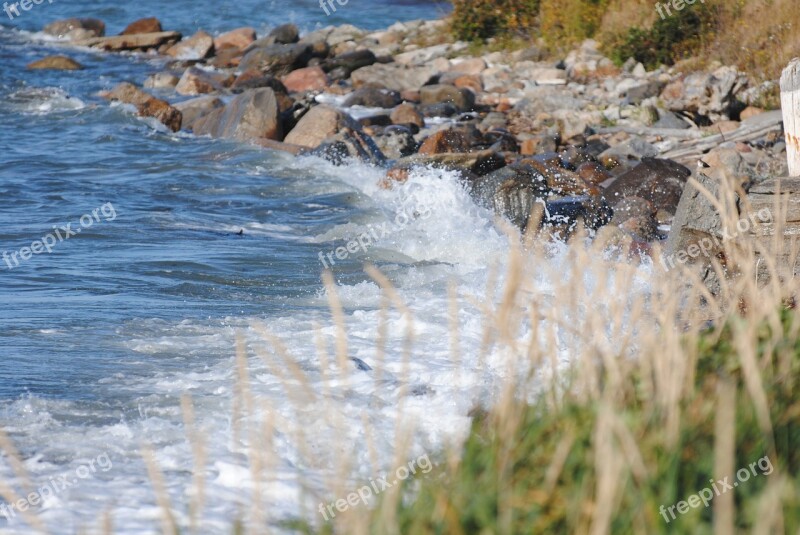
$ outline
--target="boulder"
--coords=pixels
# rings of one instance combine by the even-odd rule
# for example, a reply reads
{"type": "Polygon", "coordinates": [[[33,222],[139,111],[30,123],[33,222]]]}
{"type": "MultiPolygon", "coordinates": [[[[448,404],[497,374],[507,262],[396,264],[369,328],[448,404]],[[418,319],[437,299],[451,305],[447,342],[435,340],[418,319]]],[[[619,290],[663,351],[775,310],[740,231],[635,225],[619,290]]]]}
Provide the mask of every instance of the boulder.
{"type": "MultiPolygon", "coordinates": [[[[699,189],[690,184],[685,190],[677,207],[668,239],[664,251],[664,256],[661,260],[661,265],[668,270],[684,265],[697,267],[700,271],[700,277],[714,294],[719,288],[719,280],[711,265],[714,258],[725,264],[724,241],[726,234],[720,213],[699,189]]],[[[720,189],[720,181],[698,172],[693,178],[713,196],[718,198],[720,189]]]]}
{"type": "Polygon", "coordinates": [[[365,87],[356,90],[348,96],[343,105],[349,107],[358,105],[361,106],[379,108],[393,108],[402,102],[399,92],[371,87],[365,87]]]}
{"type": "Polygon", "coordinates": [[[635,196],[645,199],[654,205],[655,210],[661,209],[674,214],[691,171],[683,166],[671,160],[644,158],[640,164],[617,178],[604,192],[604,196],[612,206],[627,197],[635,196]]]}
{"type": "Polygon", "coordinates": [[[450,71],[461,74],[472,75],[480,75],[487,67],[486,61],[481,58],[467,58],[456,62],[454,61],[450,68],[450,71]]]}
{"type": "Polygon", "coordinates": [[[337,79],[345,79],[350,78],[352,72],[358,69],[372,65],[376,63],[377,59],[374,53],[365,49],[344,53],[332,58],[328,59],[322,63],[322,68],[327,72],[332,73],[337,70],[339,72],[337,79]]]}
{"type": "Polygon", "coordinates": [[[180,40],[181,34],[177,32],[160,32],[153,33],[94,38],[73,40],[75,45],[97,48],[109,51],[144,51],[152,49],[157,49],[165,45],[173,44],[180,40]]]}
{"type": "Polygon", "coordinates": [[[507,219],[523,231],[527,229],[531,215],[538,212],[541,219],[540,223],[562,228],[569,233],[579,221],[589,228],[596,229],[607,223],[610,217],[610,212],[604,200],[598,196],[581,195],[577,196],[559,196],[548,187],[548,179],[532,166],[524,162],[518,162],[471,181],[469,185],[470,192],[477,204],[491,209],[499,215],[507,219]]]}
{"type": "Polygon", "coordinates": [[[451,85],[437,84],[435,85],[425,86],[420,89],[420,99],[422,105],[448,104],[452,104],[460,111],[469,111],[473,109],[475,104],[475,97],[473,92],[468,89],[460,89],[451,85]]]}
{"type": "Polygon", "coordinates": [[[218,52],[227,48],[232,48],[242,50],[251,45],[256,40],[256,33],[254,29],[250,27],[243,27],[221,34],[214,39],[214,49],[218,52]]]}
{"type": "Polygon", "coordinates": [[[59,55],[55,56],[49,56],[31,63],[27,65],[27,69],[34,70],[80,70],[84,68],[80,63],[68,57],[59,55]]]}
{"type": "Polygon", "coordinates": [[[175,104],[174,107],[180,111],[183,117],[182,126],[185,130],[191,131],[196,120],[208,114],[217,109],[224,107],[222,100],[215,96],[206,95],[175,104]]]}
{"type": "Polygon", "coordinates": [[[311,46],[302,44],[275,44],[251,49],[243,58],[239,67],[244,71],[253,69],[277,76],[284,76],[297,69],[305,67],[311,58],[311,46]]]}
{"type": "Polygon", "coordinates": [[[425,124],[423,115],[419,112],[413,104],[404,103],[396,107],[392,112],[390,116],[392,123],[396,125],[415,125],[420,128],[424,128],[425,124]]]}
{"type": "Polygon", "coordinates": [[[537,134],[524,138],[520,144],[520,153],[523,155],[532,155],[550,152],[555,152],[559,143],[559,135],[537,134]]]}
{"type": "Polygon", "coordinates": [[[494,149],[487,149],[468,153],[444,153],[428,155],[416,154],[399,159],[396,163],[396,168],[409,168],[418,166],[443,168],[457,171],[466,177],[483,176],[506,166],[505,158],[494,149]]]}
{"type": "Polygon", "coordinates": [[[66,38],[71,40],[92,38],[95,37],[103,37],[105,34],[105,23],[99,19],[87,18],[70,18],[50,23],[43,28],[44,33],[61,38],[66,38]]]}
{"type": "Polygon", "coordinates": [[[272,89],[277,93],[287,94],[288,90],[282,82],[273,76],[264,74],[260,71],[254,70],[250,70],[244,72],[238,76],[231,86],[231,89],[235,92],[241,92],[248,89],[255,89],[264,87],[268,87],[272,89]]]}
{"type": "Polygon", "coordinates": [[[659,149],[650,143],[639,137],[634,136],[604,151],[599,155],[598,159],[609,167],[615,166],[627,161],[637,161],[644,158],[655,158],[659,153],[659,149]]]}
{"type": "Polygon", "coordinates": [[[318,66],[302,68],[294,71],[285,76],[282,81],[288,91],[293,92],[324,91],[330,82],[328,77],[324,71],[318,66]]]}
{"type": "Polygon", "coordinates": [[[143,84],[145,88],[158,89],[172,89],[180,82],[180,78],[173,74],[168,72],[161,72],[148,76],[145,80],[143,84]]]}
{"type": "Polygon", "coordinates": [[[275,140],[280,140],[282,136],[282,127],[279,114],[279,107],[275,92],[269,88],[262,88],[244,92],[233,99],[223,108],[216,109],[207,115],[197,120],[193,126],[194,134],[199,135],[208,135],[215,137],[236,139],[245,141],[263,138],[275,140]]]}
{"type": "Polygon", "coordinates": [[[122,83],[117,86],[111,91],[104,95],[105,98],[128,104],[134,105],[137,109],[139,115],[145,117],[152,117],[158,120],[173,131],[177,132],[181,128],[182,120],[182,113],[168,103],[149,94],[129,83],[122,83]]]}
{"type": "Polygon", "coordinates": [[[596,162],[584,162],[577,167],[576,171],[583,181],[584,180],[587,184],[594,185],[599,185],[613,177],[613,175],[606,170],[603,166],[596,162]]]}
{"type": "Polygon", "coordinates": [[[120,35],[130,35],[154,33],[162,32],[163,31],[161,23],[158,19],[153,17],[154,18],[145,18],[134,21],[127,26],[120,35]]]}
{"type": "Polygon", "coordinates": [[[198,31],[197,33],[167,49],[166,54],[179,60],[194,61],[205,59],[214,53],[214,40],[212,36],[203,31],[198,31]]]}
{"type": "Polygon", "coordinates": [[[384,155],[391,159],[398,159],[413,154],[417,148],[417,143],[410,129],[403,126],[392,126],[385,129],[379,134],[374,137],[374,141],[384,155]]]}
{"type": "Polygon", "coordinates": [[[316,148],[330,137],[338,133],[345,128],[360,130],[360,125],[347,114],[328,105],[319,105],[308,111],[286,137],[285,142],[291,144],[312,148],[316,148]]]}
{"type": "Polygon", "coordinates": [[[342,131],[327,138],[317,147],[308,154],[323,158],[337,165],[343,165],[353,159],[378,166],[385,164],[386,158],[372,139],[364,132],[345,127],[342,131]]]}
{"type": "Polygon", "coordinates": [[[471,195],[477,204],[492,210],[499,215],[507,219],[521,229],[526,228],[535,203],[540,203],[543,207],[548,193],[545,178],[532,167],[525,165],[513,164],[471,181],[469,185],[471,195]]]}
{"type": "Polygon", "coordinates": [[[175,88],[176,92],[181,95],[195,95],[211,93],[222,89],[221,85],[211,74],[196,67],[191,67],[186,70],[175,88]]]}
{"type": "Polygon", "coordinates": [[[464,153],[470,151],[470,145],[468,139],[462,132],[452,129],[447,129],[438,131],[427,138],[422,144],[418,152],[423,155],[428,155],[446,153],[464,153]]]}
{"type": "Polygon", "coordinates": [[[351,80],[354,87],[358,88],[369,85],[390,89],[401,92],[409,90],[417,90],[431,80],[438,72],[434,67],[429,65],[410,67],[393,64],[375,64],[360,68],[352,72],[351,80]]]}
{"type": "Polygon", "coordinates": [[[294,24],[284,24],[275,28],[268,34],[267,39],[271,39],[272,43],[283,44],[293,44],[299,42],[299,28],[294,24]]]}

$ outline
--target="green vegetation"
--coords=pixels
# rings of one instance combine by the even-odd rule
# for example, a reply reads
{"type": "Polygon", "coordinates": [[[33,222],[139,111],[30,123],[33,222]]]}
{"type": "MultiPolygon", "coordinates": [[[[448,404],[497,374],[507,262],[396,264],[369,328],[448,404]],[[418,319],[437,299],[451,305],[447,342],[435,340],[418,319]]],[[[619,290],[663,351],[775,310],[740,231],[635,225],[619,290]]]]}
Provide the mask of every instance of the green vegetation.
{"type": "Polygon", "coordinates": [[[682,399],[677,421],[652,403],[652,377],[636,371],[615,391],[602,394],[603,402],[588,401],[575,389],[554,407],[550,395],[531,406],[511,404],[476,419],[459,465],[424,478],[414,500],[396,505],[397,529],[390,530],[382,523],[386,510],[375,512],[372,533],[456,534],[489,533],[587,533],[600,516],[607,513],[610,533],[675,533],[698,534],[713,533],[714,514],[722,514],[729,498],[736,529],[769,528],[778,520],[785,533],[798,533],[800,523],[800,400],[794,390],[800,374],[800,341],[796,311],[784,311],[778,329],[765,323],[753,333],[762,382],[757,386],[746,380],[754,371],[744,371],[751,363],[735,349],[749,326],[735,320],[720,333],[708,332],[695,341],[697,363],[693,379],[686,385],[690,393],[682,399]],[[711,500],[708,509],[700,505],[666,523],[660,509],[688,499],[724,476],[715,470],[715,462],[730,455],[730,482],[736,481],[735,471],[762,460],[747,481],[711,500]],[[764,418],[762,407],[768,407],[768,423],[764,418]]]}
{"type": "Polygon", "coordinates": [[[470,41],[487,39],[493,36],[526,34],[534,25],[539,9],[539,0],[454,0],[454,16],[452,20],[452,28],[454,33],[458,38],[470,41]]]}
{"type": "Polygon", "coordinates": [[[738,66],[758,79],[777,79],[782,69],[800,48],[800,12],[792,0],[708,0],[687,5],[681,10],[671,9],[671,15],[661,18],[655,10],[655,2],[647,0],[453,0],[454,10],[451,20],[452,33],[456,38],[469,41],[478,41],[505,36],[522,37],[532,43],[542,39],[553,53],[562,54],[585,38],[594,38],[600,42],[608,56],[621,63],[632,56],[651,68],[663,63],[669,65],[692,56],[738,66]]]}
{"type": "Polygon", "coordinates": [[[606,44],[612,59],[620,65],[630,58],[642,63],[649,69],[655,69],[661,64],[672,65],[683,59],[687,59],[698,53],[706,44],[712,41],[715,29],[713,11],[704,4],[699,4],[693,9],[680,11],[671,17],[657,19],[652,28],[631,27],[626,34],[619,37],[619,41],[606,44]]]}

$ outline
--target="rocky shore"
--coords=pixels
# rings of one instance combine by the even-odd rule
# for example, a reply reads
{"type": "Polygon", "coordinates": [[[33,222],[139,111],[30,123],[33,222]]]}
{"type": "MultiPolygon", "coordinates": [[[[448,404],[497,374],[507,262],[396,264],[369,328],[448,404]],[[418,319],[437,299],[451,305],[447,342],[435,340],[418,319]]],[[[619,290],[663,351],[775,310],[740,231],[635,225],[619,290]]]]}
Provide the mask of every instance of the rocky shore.
{"type": "MultiPolygon", "coordinates": [[[[664,67],[650,72],[632,60],[620,68],[599,52],[596,42],[587,41],[561,59],[548,59],[539,48],[473,55],[469,44],[451,40],[444,20],[397,23],[384,31],[369,33],[348,25],[324,28],[302,36],[295,25],[282,25],[261,37],[251,28],[239,28],[215,37],[202,31],[188,37],[165,29],[152,17],[131,23],[120,36],[105,36],[105,23],[94,19],[70,19],[49,24],[43,31],[63,39],[66,53],[75,46],[159,55],[169,59],[164,72],[155,72],[139,85],[124,82],[104,94],[105,98],[134,106],[140,116],[156,118],[169,130],[254,143],[271,149],[320,156],[340,165],[354,159],[386,168],[382,188],[404,182],[415,167],[434,166],[456,170],[477,203],[493,210],[524,230],[534,220],[551,234],[566,238],[579,223],[618,243],[647,253],[650,244],[666,238],[688,179],[693,173],[720,176],[742,186],[787,173],[780,111],[766,111],[759,106],[775,85],[754,83],[734,67],[717,65],[705,71],[686,73],[664,67]]],[[[33,63],[28,67],[80,70],[81,66],[67,56],[52,56],[33,63]]]]}

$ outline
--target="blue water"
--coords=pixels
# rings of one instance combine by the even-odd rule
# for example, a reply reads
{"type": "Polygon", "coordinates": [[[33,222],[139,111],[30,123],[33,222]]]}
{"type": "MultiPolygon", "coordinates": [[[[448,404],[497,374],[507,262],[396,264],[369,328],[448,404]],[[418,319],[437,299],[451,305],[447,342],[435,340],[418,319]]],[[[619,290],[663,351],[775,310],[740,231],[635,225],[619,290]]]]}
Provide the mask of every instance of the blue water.
{"type": "MultiPolygon", "coordinates": [[[[462,373],[454,383],[449,344],[448,285],[455,281],[478,295],[507,249],[506,237],[494,228],[492,216],[474,206],[455,178],[443,172],[417,177],[391,192],[378,189],[381,171],[357,165],[341,168],[239,144],[170,133],[118,106],[110,106],[96,94],[126,79],[138,83],[164,67],[161,59],[59,48],[32,33],[54,19],[91,16],[105,20],[111,35],[138,17],[158,16],[166,28],[191,33],[200,28],[215,33],[250,24],[263,33],[276,24],[293,21],[305,30],[344,21],[365,28],[383,28],[399,20],[437,17],[445,8],[434,3],[352,0],[327,18],[315,2],[91,2],[56,1],[39,5],[0,27],[0,253],[14,254],[62,226],[81,227],[80,217],[106,206],[89,228],[11,269],[0,260],[0,425],[13,439],[35,485],[105,454],[115,466],[61,493],[36,513],[53,533],[73,533],[96,522],[102,512],[110,510],[117,533],[153,533],[159,530],[159,514],[139,449],[145,440],[154,447],[181,525],[186,527],[186,493],[193,468],[179,404],[180,395],[190,393],[208,443],[206,533],[226,532],[249,498],[247,446],[256,440],[236,435],[234,350],[237,333],[246,340],[254,392],[265,414],[279,414],[273,444],[254,443],[275,456],[274,483],[260,506],[274,515],[270,522],[306,513],[309,488],[317,488],[342,457],[353,457],[362,476],[371,476],[362,423],[370,423],[369,437],[390,460],[396,417],[412,415],[424,430],[419,443],[431,448],[466,425],[480,380],[462,373]],[[370,249],[351,256],[334,267],[337,288],[346,311],[350,354],[381,374],[352,367],[353,378],[299,413],[287,402],[286,379],[272,367],[285,362],[270,348],[270,364],[258,350],[269,347],[258,322],[280,337],[315,392],[323,392],[327,380],[315,336],[320,335],[332,355],[335,335],[321,278],[320,256],[373,227],[392,222],[405,209],[412,218],[370,249]],[[406,318],[391,314],[384,357],[378,358],[381,290],[362,270],[365,260],[380,265],[413,309],[420,355],[409,364],[403,357],[406,318]],[[68,54],[87,67],[77,72],[26,71],[27,63],[55,52],[68,54]],[[307,431],[301,448],[287,422],[295,422],[307,431]],[[435,204],[431,217],[419,218],[421,201],[435,204]],[[410,397],[400,386],[409,384],[417,394],[410,397]]],[[[460,342],[467,355],[481,348],[480,309],[460,310],[464,330],[460,342]]],[[[0,447],[0,481],[19,489],[20,479],[0,447]]],[[[0,517],[0,533],[28,533],[30,528],[18,518],[0,517]]]]}
{"type": "Polygon", "coordinates": [[[304,28],[346,22],[366,28],[384,27],[398,20],[436,16],[443,9],[426,2],[383,2],[353,0],[328,18],[315,2],[162,2],[148,1],[114,5],[110,2],[78,3],[60,0],[35,6],[0,32],[0,116],[0,174],[0,247],[10,254],[51,232],[53,225],[77,224],[79,217],[110,201],[118,214],[114,221],[97,223],[87,233],[57,245],[53,253],[36,256],[11,271],[1,263],[0,315],[4,328],[0,333],[0,398],[12,399],[25,393],[73,399],[90,399],[98,396],[92,385],[126,358],[115,342],[115,331],[128,317],[192,318],[273,312],[293,307],[292,298],[319,290],[318,246],[296,242],[293,238],[312,235],[351,216],[350,193],[315,195],[313,191],[296,191],[282,178],[269,173],[274,161],[283,157],[232,144],[180,138],[159,133],[117,108],[109,109],[95,94],[122,80],[140,81],[159,68],[158,61],[102,54],[70,53],[88,69],[79,73],[24,70],[27,63],[54,51],[12,32],[11,28],[35,31],[54,19],[88,15],[104,20],[111,35],[139,16],[158,16],[166,29],[221,31],[248,24],[267,29],[272,23],[295,22],[304,28]],[[287,231],[237,233],[255,221],[287,231]],[[70,100],[80,103],[80,109],[70,110],[70,100]]]}

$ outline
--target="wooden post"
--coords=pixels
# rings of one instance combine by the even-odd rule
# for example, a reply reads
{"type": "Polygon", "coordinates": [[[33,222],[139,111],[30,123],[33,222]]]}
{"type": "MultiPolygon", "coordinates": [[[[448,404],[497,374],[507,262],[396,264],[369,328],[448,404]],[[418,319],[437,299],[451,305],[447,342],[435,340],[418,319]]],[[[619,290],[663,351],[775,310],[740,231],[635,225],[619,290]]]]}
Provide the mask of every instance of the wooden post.
{"type": "Polygon", "coordinates": [[[794,58],[783,72],[780,80],[781,98],[781,103],[784,121],[784,127],[786,138],[788,164],[790,177],[800,177],[800,58],[794,58]]]}

